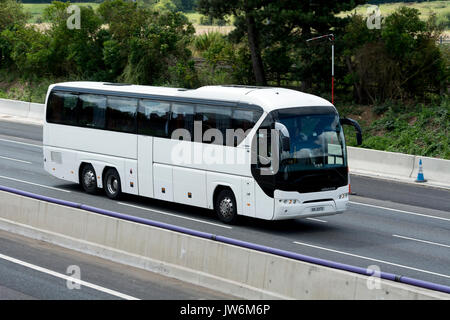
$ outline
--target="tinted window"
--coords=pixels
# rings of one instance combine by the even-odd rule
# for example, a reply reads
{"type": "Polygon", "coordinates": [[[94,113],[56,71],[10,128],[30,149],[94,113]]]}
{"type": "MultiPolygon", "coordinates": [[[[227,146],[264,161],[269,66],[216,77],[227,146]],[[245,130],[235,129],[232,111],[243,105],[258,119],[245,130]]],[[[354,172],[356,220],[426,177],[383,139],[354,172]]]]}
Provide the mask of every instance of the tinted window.
{"type": "Polygon", "coordinates": [[[80,94],[79,96],[80,102],[79,125],[85,127],[103,129],[105,128],[106,100],[105,96],[89,94],[80,94]]]}
{"type": "Polygon", "coordinates": [[[138,133],[140,134],[153,136],[158,137],[169,137],[168,123],[170,111],[170,103],[154,101],[150,100],[140,100],[139,104],[138,127],[138,133]]]}
{"type": "Polygon", "coordinates": [[[262,112],[258,110],[244,109],[242,109],[238,108],[234,110],[233,115],[233,128],[236,129],[240,128],[246,131],[249,129],[253,128],[253,127],[262,114],[262,112]]]}
{"type": "Polygon", "coordinates": [[[137,103],[137,99],[117,97],[108,97],[107,100],[106,123],[106,129],[114,131],[124,132],[131,133],[136,133],[136,125],[137,103]]]}
{"type": "Polygon", "coordinates": [[[191,142],[193,138],[194,107],[193,105],[185,104],[172,104],[172,110],[170,124],[171,129],[169,134],[171,135],[174,130],[179,129],[185,129],[190,134],[191,142]]]}
{"type": "Polygon", "coordinates": [[[47,108],[47,122],[52,123],[71,125],[77,125],[77,114],[76,110],[78,98],[79,97],[75,94],[64,92],[52,92],[49,97],[47,108]]]}
{"type": "Polygon", "coordinates": [[[226,144],[236,146],[240,144],[245,138],[249,132],[254,126],[262,114],[261,110],[237,108],[233,112],[232,124],[234,131],[234,141],[231,141],[229,137],[226,144]]]}
{"type": "Polygon", "coordinates": [[[225,145],[226,141],[226,129],[233,129],[232,122],[232,108],[228,107],[224,107],[210,106],[198,105],[196,111],[196,121],[202,121],[202,134],[204,135],[207,130],[212,129],[217,129],[221,133],[221,137],[217,141],[215,137],[204,139],[206,140],[202,142],[208,143],[212,142],[212,143],[225,145]]]}

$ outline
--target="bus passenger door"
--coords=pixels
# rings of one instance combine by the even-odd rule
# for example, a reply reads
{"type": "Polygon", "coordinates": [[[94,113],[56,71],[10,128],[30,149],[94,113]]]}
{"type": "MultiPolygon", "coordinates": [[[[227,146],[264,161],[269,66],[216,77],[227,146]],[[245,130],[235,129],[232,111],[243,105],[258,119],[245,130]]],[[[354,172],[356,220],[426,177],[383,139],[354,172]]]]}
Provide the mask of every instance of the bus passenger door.
{"type": "Polygon", "coordinates": [[[139,195],[149,197],[154,197],[153,182],[153,154],[152,150],[153,146],[153,137],[149,136],[144,136],[138,135],[138,175],[139,195]]]}

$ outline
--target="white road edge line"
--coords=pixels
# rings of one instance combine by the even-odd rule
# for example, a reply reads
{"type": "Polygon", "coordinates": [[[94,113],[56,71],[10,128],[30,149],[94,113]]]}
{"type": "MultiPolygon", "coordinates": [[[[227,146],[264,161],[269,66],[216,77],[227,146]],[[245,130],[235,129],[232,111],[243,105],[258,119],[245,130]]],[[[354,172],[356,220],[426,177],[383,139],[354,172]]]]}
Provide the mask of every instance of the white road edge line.
{"type": "Polygon", "coordinates": [[[450,278],[450,275],[446,275],[421,269],[416,268],[398,264],[382,260],[358,255],[331,249],[313,245],[296,241],[293,242],[293,243],[301,245],[319,249],[328,251],[341,254],[359,258],[373,261],[386,264],[403,268],[421,272],[429,274],[447,278],[450,278]]]}
{"type": "Polygon", "coordinates": [[[231,229],[232,229],[232,227],[214,223],[198,219],[191,218],[178,215],[159,210],[142,207],[125,203],[119,202],[116,203],[126,206],[134,207],[135,208],[158,213],[165,215],[172,216],[184,219],[198,222],[212,225],[224,228],[231,229]]]}
{"type": "Polygon", "coordinates": [[[391,236],[404,239],[409,240],[420,242],[421,242],[434,245],[440,246],[448,248],[450,248],[450,245],[447,245],[430,241],[418,239],[413,238],[399,235],[394,234],[391,236]]]}
{"type": "Polygon", "coordinates": [[[6,142],[19,144],[24,145],[31,146],[35,147],[42,148],[42,145],[40,145],[28,143],[12,140],[2,139],[0,137],[0,141],[2,141],[6,142]]]}
{"type": "Polygon", "coordinates": [[[127,300],[139,300],[139,299],[122,293],[93,284],[79,279],[73,278],[67,275],[62,274],[51,270],[28,263],[2,254],[0,254],[0,258],[16,264],[18,264],[31,269],[53,276],[59,278],[69,281],[74,282],[86,287],[105,293],[127,300]]]}
{"type": "Polygon", "coordinates": [[[32,164],[31,162],[18,159],[10,158],[8,157],[0,156],[1,159],[9,160],[12,161],[24,163],[28,164],[32,164]]]}
{"type": "Polygon", "coordinates": [[[315,218],[306,218],[306,219],[319,222],[326,223],[327,223],[327,221],[315,218]]]}
{"type": "Polygon", "coordinates": [[[349,201],[349,203],[354,204],[360,205],[377,208],[386,210],[398,212],[403,213],[420,216],[437,219],[446,221],[450,221],[450,218],[446,218],[428,215],[402,210],[390,208],[373,205],[357,202],[349,201]]]}
{"type": "Polygon", "coordinates": [[[0,175],[0,178],[14,181],[23,183],[37,186],[50,189],[64,192],[69,193],[72,191],[57,188],[43,185],[26,181],[13,178],[9,177],[3,176],[0,175]]]}

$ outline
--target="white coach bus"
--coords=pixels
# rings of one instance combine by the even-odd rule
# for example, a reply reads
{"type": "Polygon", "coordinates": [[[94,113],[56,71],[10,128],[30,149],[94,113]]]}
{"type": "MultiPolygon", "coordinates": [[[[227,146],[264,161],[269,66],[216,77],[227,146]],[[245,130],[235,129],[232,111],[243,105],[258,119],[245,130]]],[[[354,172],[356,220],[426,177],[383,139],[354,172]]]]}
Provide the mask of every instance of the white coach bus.
{"type": "Polygon", "coordinates": [[[110,199],[117,199],[122,193],[126,193],[212,209],[224,223],[232,223],[240,215],[272,220],[330,215],[343,212],[346,208],[350,186],[347,162],[347,155],[342,124],[353,125],[357,130],[357,141],[361,144],[361,131],[357,122],[346,118],[340,119],[335,106],[320,97],[282,88],[239,86],[206,86],[194,90],[96,82],[69,82],[50,85],[47,93],[43,140],[44,166],[46,171],[58,178],[80,184],[90,194],[102,188],[110,199]],[[228,135],[230,131],[242,134],[228,135]]]}

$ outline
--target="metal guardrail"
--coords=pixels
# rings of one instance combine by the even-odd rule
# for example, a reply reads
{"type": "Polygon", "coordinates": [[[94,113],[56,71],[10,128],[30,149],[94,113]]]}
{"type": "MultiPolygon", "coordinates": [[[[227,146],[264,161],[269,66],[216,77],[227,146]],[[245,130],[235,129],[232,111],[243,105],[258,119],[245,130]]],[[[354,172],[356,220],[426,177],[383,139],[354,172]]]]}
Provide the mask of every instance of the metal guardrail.
{"type": "MultiPolygon", "coordinates": [[[[359,274],[367,276],[373,276],[376,271],[359,267],[304,255],[284,250],[226,237],[177,226],[152,220],[128,215],[82,204],[58,199],[40,195],[0,185],[0,191],[3,191],[43,201],[54,203],[60,205],[76,208],[99,214],[142,224],[182,233],[193,236],[220,242],[249,249],[284,257],[296,260],[359,274]]],[[[450,294],[450,287],[430,282],[385,272],[380,272],[375,275],[382,279],[388,280],[450,294]]]]}

